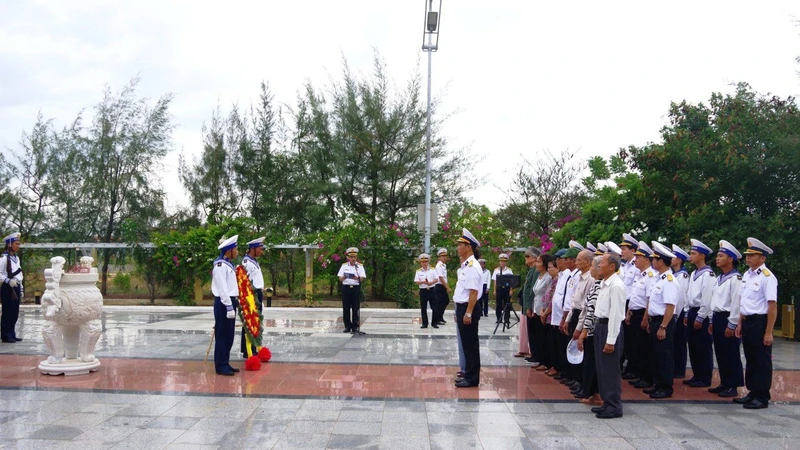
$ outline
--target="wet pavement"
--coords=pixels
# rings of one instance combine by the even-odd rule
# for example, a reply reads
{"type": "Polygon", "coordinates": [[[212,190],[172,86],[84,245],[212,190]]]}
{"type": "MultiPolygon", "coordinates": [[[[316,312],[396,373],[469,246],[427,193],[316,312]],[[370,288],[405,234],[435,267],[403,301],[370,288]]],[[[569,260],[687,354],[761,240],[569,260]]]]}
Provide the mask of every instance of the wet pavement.
{"type": "MultiPolygon", "coordinates": [[[[105,307],[103,334],[94,353],[103,363],[98,373],[71,377],[41,375],[36,367],[47,352],[41,337],[43,319],[37,307],[25,306],[18,325],[21,343],[0,345],[0,448],[413,448],[733,448],[800,448],[800,344],[776,338],[774,350],[773,404],[767,410],[747,411],[701,389],[687,388],[677,380],[674,398],[656,402],[626,384],[623,393],[625,417],[610,421],[597,420],[587,406],[572,399],[566,388],[512,356],[518,345],[518,328],[494,334],[494,315],[481,321],[482,385],[476,389],[455,389],[452,382],[457,368],[455,329],[450,312],[445,317],[449,323],[437,329],[420,329],[418,310],[362,309],[363,336],[343,334],[340,309],[273,308],[266,311],[266,343],[274,357],[258,371],[243,371],[235,377],[216,376],[211,361],[203,363],[211,338],[213,315],[210,308],[105,307]]],[[[232,365],[242,368],[238,333],[232,354],[232,365]]]]}

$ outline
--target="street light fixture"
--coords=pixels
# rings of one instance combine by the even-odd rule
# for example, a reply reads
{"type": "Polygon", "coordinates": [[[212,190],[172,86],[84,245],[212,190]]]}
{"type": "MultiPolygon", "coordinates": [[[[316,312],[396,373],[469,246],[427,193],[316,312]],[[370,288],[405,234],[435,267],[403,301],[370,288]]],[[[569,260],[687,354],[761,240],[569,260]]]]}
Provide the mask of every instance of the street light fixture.
{"type": "Polygon", "coordinates": [[[431,216],[431,102],[431,75],[432,53],[438,50],[439,26],[442,0],[440,0],[436,3],[432,0],[425,0],[425,26],[423,34],[423,39],[422,50],[428,53],[428,74],[427,97],[427,142],[426,165],[425,198],[425,210],[424,227],[425,231],[424,244],[424,249],[425,253],[430,253],[431,228],[432,221],[431,216]]]}

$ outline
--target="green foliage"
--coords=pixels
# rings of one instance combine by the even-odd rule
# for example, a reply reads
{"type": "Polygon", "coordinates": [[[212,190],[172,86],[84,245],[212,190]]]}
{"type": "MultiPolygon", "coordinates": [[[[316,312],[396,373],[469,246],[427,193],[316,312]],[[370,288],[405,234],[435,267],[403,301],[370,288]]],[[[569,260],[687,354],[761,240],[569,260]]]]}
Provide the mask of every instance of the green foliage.
{"type": "Polygon", "coordinates": [[[126,293],[130,292],[131,288],[131,279],[129,274],[123,273],[117,273],[113,278],[112,285],[116,291],[126,293]]]}

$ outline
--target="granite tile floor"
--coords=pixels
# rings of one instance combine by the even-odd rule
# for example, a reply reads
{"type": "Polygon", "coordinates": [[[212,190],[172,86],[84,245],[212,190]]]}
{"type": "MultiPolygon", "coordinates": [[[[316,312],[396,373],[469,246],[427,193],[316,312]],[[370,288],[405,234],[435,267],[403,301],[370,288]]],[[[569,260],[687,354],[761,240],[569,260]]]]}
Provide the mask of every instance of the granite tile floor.
{"type": "MultiPolygon", "coordinates": [[[[35,368],[46,352],[41,336],[42,318],[38,309],[24,306],[18,329],[24,342],[0,345],[0,448],[137,448],[203,449],[222,448],[322,449],[329,448],[445,449],[586,448],[726,448],[741,449],[800,448],[800,345],[776,338],[774,353],[773,403],[767,410],[747,411],[707,393],[677,385],[675,399],[656,403],[632,388],[624,390],[625,417],[610,421],[597,420],[587,406],[570,399],[565,388],[511,356],[517,350],[517,328],[493,335],[494,320],[481,320],[482,385],[477,389],[456,390],[451,383],[457,364],[454,324],[420,330],[418,311],[362,309],[364,337],[341,333],[341,310],[276,308],[267,311],[267,343],[274,359],[259,370],[228,378],[215,376],[211,362],[203,363],[213,322],[210,308],[106,308],[103,334],[96,353],[103,363],[99,371],[87,376],[57,377],[40,375],[35,368]]],[[[234,365],[241,366],[237,337],[232,354],[234,365]]]]}

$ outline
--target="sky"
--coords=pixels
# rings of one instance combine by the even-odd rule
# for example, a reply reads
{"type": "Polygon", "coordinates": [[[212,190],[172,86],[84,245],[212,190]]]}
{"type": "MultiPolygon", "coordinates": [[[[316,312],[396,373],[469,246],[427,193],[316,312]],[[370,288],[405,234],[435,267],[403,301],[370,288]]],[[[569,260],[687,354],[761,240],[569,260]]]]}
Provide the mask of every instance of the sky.
{"type": "MultiPolygon", "coordinates": [[[[732,93],[732,83],[748,82],[756,91],[786,97],[800,92],[800,24],[800,2],[795,0],[729,1],[612,2],[578,1],[573,2],[442,0],[439,49],[432,57],[432,90],[448,117],[443,130],[453,149],[464,149],[474,159],[482,184],[467,196],[496,210],[504,201],[515,172],[524,158],[534,162],[542,151],[572,150],[582,159],[615,154],[619,148],[658,141],[671,101],[705,102],[713,92],[732,93]]],[[[321,86],[340,76],[343,56],[355,73],[370,74],[375,51],[380,53],[395,84],[402,88],[410,77],[427,74],[427,56],[421,51],[425,0],[405,0],[186,1],[111,2],[98,0],[51,0],[11,1],[0,1],[0,148],[7,157],[25,130],[30,130],[39,111],[59,128],[72,121],[82,109],[88,116],[107,85],[116,91],[138,74],[141,78],[138,93],[153,100],[168,92],[174,93],[174,149],[164,161],[162,184],[169,193],[170,209],[187,203],[187,196],[177,178],[178,154],[198,158],[202,149],[202,127],[219,101],[225,111],[235,102],[241,106],[256,101],[261,80],[268,82],[277,102],[292,107],[305,82],[321,86]]]]}

